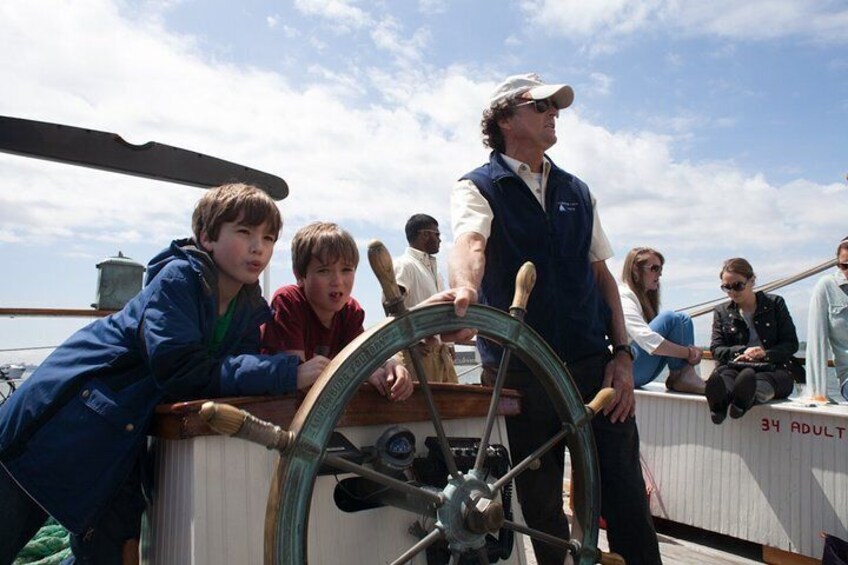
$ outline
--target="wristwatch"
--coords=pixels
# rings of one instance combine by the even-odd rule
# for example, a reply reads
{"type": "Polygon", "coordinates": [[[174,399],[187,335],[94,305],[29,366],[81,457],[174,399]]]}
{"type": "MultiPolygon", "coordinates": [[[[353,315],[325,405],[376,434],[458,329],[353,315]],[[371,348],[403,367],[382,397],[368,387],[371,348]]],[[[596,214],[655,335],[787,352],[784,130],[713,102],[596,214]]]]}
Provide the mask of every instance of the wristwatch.
{"type": "Polygon", "coordinates": [[[626,344],[620,344],[613,347],[613,353],[614,355],[620,352],[626,353],[630,357],[632,362],[635,358],[630,346],[626,344]]]}

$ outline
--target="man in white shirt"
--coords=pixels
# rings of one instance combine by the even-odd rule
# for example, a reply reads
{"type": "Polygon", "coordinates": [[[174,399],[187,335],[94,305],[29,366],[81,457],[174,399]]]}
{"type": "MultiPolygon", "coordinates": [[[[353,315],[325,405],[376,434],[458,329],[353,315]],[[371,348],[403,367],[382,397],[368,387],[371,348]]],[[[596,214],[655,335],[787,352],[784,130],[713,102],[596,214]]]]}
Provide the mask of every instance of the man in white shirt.
{"type": "MultiPolygon", "coordinates": [[[[454,188],[451,198],[452,227],[455,240],[449,263],[457,314],[463,315],[469,304],[477,301],[506,311],[511,303],[516,272],[524,261],[533,261],[537,270],[536,284],[528,302],[525,319],[566,363],[585,401],[604,386],[615,387],[616,400],[592,420],[601,480],[601,512],[607,523],[610,549],[622,555],[629,564],[660,564],[661,559],[641,473],[632,376],[632,352],[629,347],[616,282],[604,262],[613,254],[598,217],[595,199],[584,182],[555,165],[545,152],[557,142],[556,119],[574,101],[571,86],[544,84],[536,74],[509,76],[492,94],[481,123],[484,143],[492,148],[488,163],[464,175],[454,188]]],[[[565,447],[562,441],[539,458],[539,467],[516,476],[517,492],[527,526],[559,538],[569,538],[569,525],[563,512],[562,485],[565,447]]],[[[513,357],[506,374],[506,385],[523,393],[521,414],[506,419],[512,461],[522,461],[563,427],[544,389],[528,368],[513,357]]],[[[532,539],[539,565],[562,565],[566,551],[541,541],[539,536],[532,539]]],[[[484,366],[497,368],[503,352],[496,343],[477,339],[484,366]]]]}
{"type": "MultiPolygon", "coordinates": [[[[439,252],[441,239],[437,219],[425,214],[416,214],[408,219],[405,229],[406,237],[409,244],[403,256],[393,259],[396,280],[404,295],[405,306],[410,309],[445,288],[439,274],[435,255],[439,252]]],[[[458,379],[453,363],[453,357],[450,345],[441,343],[431,344],[420,343],[417,347],[428,382],[439,382],[458,383],[458,379]]],[[[409,360],[404,357],[404,363],[409,371],[418,378],[409,360]]]]}

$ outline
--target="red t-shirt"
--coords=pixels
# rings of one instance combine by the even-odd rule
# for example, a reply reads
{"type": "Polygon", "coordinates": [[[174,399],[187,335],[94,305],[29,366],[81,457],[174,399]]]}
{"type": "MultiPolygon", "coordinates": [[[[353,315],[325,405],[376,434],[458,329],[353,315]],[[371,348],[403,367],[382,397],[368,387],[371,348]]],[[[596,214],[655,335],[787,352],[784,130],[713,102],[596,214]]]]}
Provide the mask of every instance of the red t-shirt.
{"type": "Polygon", "coordinates": [[[307,300],[302,288],[296,285],[290,285],[279,288],[275,293],[271,303],[274,318],[262,327],[262,352],[269,354],[287,351],[303,350],[307,361],[317,354],[332,358],[358,335],[363,333],[364,311],[356,300],[352,298],[332,319],[331,327],[327,328],[321,322],[307,300]]]}

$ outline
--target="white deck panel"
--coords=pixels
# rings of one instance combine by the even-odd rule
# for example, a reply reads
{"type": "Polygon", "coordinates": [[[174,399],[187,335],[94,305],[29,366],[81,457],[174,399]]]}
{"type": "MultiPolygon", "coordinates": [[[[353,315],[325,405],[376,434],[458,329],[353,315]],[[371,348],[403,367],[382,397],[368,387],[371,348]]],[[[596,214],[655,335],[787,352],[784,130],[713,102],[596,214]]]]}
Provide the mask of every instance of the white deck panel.
{"type": "MultiPolygon", "coordinates": [[[[262,447],[245,441],[217,436],[209,436],[185,440],[160,440],[158,449],[157,484],[153,508],[150,563],[157,565],[261,565],[263,560],[263,532],[267,497],[278,456],[262,447]]],[[[309,563],[332,565],[344,563],[369,565],[391,561],[418,541],[406,531],[419,516],[401,510],[383,508],[348,514],[337,510],[332,497],[336,482],[333,476],[318,477],[313,497],[308,528],[309,563]]],[[[373,444],[387,426],[369,426],[339,429],[349,440],[359,447],[373,444]]],[[[447,436],[479,436],[484,419],[444,421],[447,436]]],[[[423,439],[436,434],[429,421],[404,425],[416,435],[418,456],[427,455],[423,439]]],[[[492,442],[507,445],[505,427],[499,418],[493,431],[492,442]]],[[[514,550],[508,564],[526,564],[523,552],[514,550]]],[[[423,565],[426,561],[423,552],[413,563],[423,565]]],[[[516,536],[516,548],[522,548],[521,536],[516,536]]]]}
{"type": "Polygon", "coordinates": [[[819,559],[822,553],[821,530],[848,539],[848,405],[809,407],[786,401],[754,408],[738,421],[728,417],[720,426],[712,424],[705,397],[665,392],[663,385],[652,384],[637,393],[637,416],[643,458],[647,466],[646,482],[653,476],[657,490],[651,499],[652,514],[671,520],[819,559]]]}

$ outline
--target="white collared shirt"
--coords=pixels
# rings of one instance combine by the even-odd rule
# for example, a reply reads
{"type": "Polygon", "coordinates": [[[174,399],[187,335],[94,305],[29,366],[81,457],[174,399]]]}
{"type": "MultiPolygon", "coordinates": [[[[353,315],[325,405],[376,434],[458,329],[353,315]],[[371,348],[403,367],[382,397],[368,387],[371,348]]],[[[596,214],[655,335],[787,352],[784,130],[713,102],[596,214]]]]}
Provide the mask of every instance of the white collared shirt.
{"type": "Polygon", "coordinates": [[[408,246],[404,254],[393,261],[395,274],[398,285],[404,288],[406,292],[404,302],[407,308],[413,307],[445,288],[439,274],[436,258],[432,255],[408,246]]]}
{"type": "MultiPolygon", "coordinates": [[[[471,180],[465,179],[455,183],[451,196],[451,212],[452,232],[455,241],[462,233],[475,232],[488,239],[491,233],[491,225],[494,215],[488,202],[471,180]]],[[[546,156],[543,160],[542,174],[533,173],[527,164],[505,155],[501,154],[507,166],[523,180],[544,209],[546,189],[551,164],[546,156]]],[[[598,208],[594,195],[590,192],[591,201],[593,209],[593,228],[589,254],[590,262],[606,260],[614,256],[611,245],[602,227],[598,212],[598,208]]]]}
{"type": "Polygon", "coordinates": [[[652,330],[647,322],[639,300],[635,293],[624,283],[618,283],[618,289],[621,300],[622,309],[624,316],[627,334],[631,341],[635,343],[644,350],[651,354],[658,348],[665,339],[662,335],[652,330]]]}

